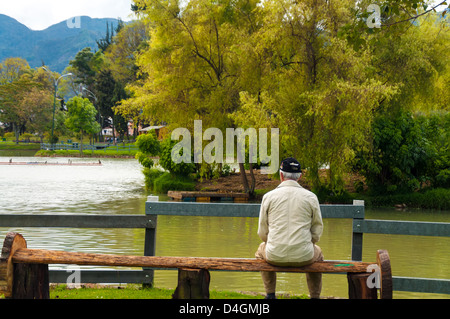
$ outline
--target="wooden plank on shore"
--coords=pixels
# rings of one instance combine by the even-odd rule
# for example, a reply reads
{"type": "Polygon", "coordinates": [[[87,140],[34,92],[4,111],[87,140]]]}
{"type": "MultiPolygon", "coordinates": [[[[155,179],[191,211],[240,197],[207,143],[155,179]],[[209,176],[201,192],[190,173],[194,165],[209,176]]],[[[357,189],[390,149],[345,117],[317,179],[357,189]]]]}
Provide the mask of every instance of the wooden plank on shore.
{"type": "Polygon", "coordinates": [[[186,198],[235,198],[248,199],[249,195],[246,193],[228,193],[212,192],[190,191],[168,191],[168,196],[175,200],[183,200],[186,198]]]}
{"type": "Polygon", "coordinates": [[[262,260],[241,258],[218,258],[196,257],[168,257],[146,256],[130,256],[99,254],[71,252],[30,249],[24,248],[16,251],[12,259],[14,263],[53,264],[67,264],[88,265],[111,266],[140,267],[172,269],[180,268],[195,269],[221,270],[238,271],[265,271],[288,272],[318,272],[323,273],[356,272],[367,272],[367,268],[371,263],[364,262],[344,261],[324,261],[301,267],[280,267],[271,265],[262,260]]]}

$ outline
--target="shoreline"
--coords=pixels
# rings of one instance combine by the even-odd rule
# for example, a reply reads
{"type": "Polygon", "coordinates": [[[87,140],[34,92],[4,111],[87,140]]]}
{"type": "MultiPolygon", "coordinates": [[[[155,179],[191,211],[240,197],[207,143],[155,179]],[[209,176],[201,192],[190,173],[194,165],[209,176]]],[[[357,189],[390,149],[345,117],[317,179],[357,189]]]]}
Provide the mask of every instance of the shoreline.
{"type": "Polygon", "coordinates": [[[68,158],[72,157],[77,158],[118,158],[135,159],[135,154],[112,154],[114,153],[107,154],[103,151],[93,151],[89,150],[83,151],[83,155],[78,151],[58,151],[38,150],[34,156],[35,157],[64,158],[68,158]],[[103,152],[103,154],[99,152],[103,152]]]}
{"type": "MultiPolygon", "coordinates": [[[[416,192],[403,194],[372,195],[365,193],[358,193],[353,188],[354,181],[361,178],[353,174],[348,176],[348,180],[346,189],[347,193],[345,198],[332,197],[328,196],[323,198],[318,194],[319,199],[322,204],[351,204],[354,199],[365,200],[365,207],[388,208],[394,208],[399,210],[414,209],[450,210],[450,189],[444,188],[440,188],[421,190],[416,192]]],[[[198,191],[204,191],[221,193],[226,192],[242,192],[239,174],[231,175],[217,178],[219,179],[196,181],[195,188],[198,191]]],[[[102,154],[103,151],[98,152],[87,150],[82,155],[77,151],[52,151],[38,150],[30,157],[42,158],[46,157],[51,158],[80,158],[93,159],[100,158],[123,159],[135,159],[134,154],[102,154]]],[[[257,171],[255,175],[259,177],[255,188],[256,198],[259,199],[267,192],[278,186],[279,181],[274,179],[270,179],[266,174],[263,178],[257,171]]],[[[310,189],[309,185],[302,179],[299,184],[306,188],[310,189]]],[[[4,157],[20,157],[20,155],[7,155],[4,157]]],[[[28,151],[22,149],[14,151],[28,151]]],[[[2,152],[6,149],[0,149],[2,152]]]]}

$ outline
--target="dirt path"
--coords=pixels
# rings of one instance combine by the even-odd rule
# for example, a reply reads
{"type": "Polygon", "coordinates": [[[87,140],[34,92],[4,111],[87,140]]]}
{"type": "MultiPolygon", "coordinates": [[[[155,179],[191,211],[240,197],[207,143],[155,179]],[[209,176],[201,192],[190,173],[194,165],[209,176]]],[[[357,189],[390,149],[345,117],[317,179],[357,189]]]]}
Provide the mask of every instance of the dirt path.
{"type": "MultiPolygon", "coordinates": [[[[243,192],[244,190],[242,183],[240,173],[233,173],[228,176],[222,177],[216,179],[199,181],[196,186],[196,191],[209,191],[225,193],[234,192],[243,192]]],[[[280,184],[280,180],[271,179],[269,175],[261,174],[256,169],[254,173],[256,182],[255,189],[258,190],[264,190],[268,191],[274,189],[280,184]]],[[[364,182],[364,179],[360,176],[351,174],[347,176],[345,181],[346,185],[346,190],[350,192],[354,192],[354,185],[356,181],[360,181],[364,182]]],[[[299,182],[301,186],[310,190],[311,188],[304,177],[302,177],[299,182]]],[[[326,170],[321,171],[321,175],[324,179],[326,175],[326,170]]],[[[247,171],[247,177],[250,182],[250,175],[247,171]]]]}

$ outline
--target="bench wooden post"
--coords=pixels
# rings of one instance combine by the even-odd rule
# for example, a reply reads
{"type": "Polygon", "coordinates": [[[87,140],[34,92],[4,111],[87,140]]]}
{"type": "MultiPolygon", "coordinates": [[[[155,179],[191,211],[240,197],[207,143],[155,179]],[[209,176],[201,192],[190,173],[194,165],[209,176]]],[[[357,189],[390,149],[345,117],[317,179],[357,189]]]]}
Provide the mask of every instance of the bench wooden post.
{"type": "Polygon", "coordinates": [[[368,273],[348,273],[347,276],[348,281],[348,285],[349,299],[377,299],[377,288],[369,288],[367,284],[367,280],[371,274],[368,273]]]}
{"type": "Polygon", "coordinates": [[[173,299],[209,299],[209,295],[210,275],[209,271],[205,269],[178,269],[178,285],[173,295],[172,294],[173,299]]]}
{"type": "Polygon", "coordinates": [[[5,298],[20,299],[49,299],[49,279],[48,264],[16,264],[12,262],[12,257],[17,250],[21,248],[27,248],[26,242],[22,235],[11,232],[7,234],[2,250],[0,261],[0,293],[4,294],[5,298]]]}
{"type": "Polygon", "coordinates": [[[379,288],[380,293],[379,295],[380,299],[392,299],[393,297],[392,275],[391,271],[390,258],[388,252],[385,250],[377,250],[377,261],[375,273],[370,273],[369,268],[367,273],[347,273],[349,294],[349,299],[377,299],[377,288],[379,288]],[[368,283],[373,275],[375,279],[374,287],[370,288],[368,283]]]}

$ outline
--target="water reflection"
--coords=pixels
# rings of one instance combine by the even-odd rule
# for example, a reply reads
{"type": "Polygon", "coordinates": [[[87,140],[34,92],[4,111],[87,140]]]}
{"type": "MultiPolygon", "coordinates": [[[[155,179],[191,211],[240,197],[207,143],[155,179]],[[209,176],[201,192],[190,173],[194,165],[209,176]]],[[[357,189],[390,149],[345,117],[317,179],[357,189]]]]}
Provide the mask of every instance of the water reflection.
{"type": "MultiPolygon", "coordinates": [[[[256,250],[260,243],[260,239],[257,235],[258,222],[257,218],[210,217],[159,216],[158,221],[157,248],[157,255],[183,256],[227,257],[246,258],[253,258],[256,250]]],[[[324,224],[326,231],[320,241],[327,259],[349,259],[351,255],[351,220],[335,220],[325,219],[324,224]]],[[[211,289],[225,289],[243,291],[263,292],[264,290],[259,273],[249,272],[218,272],[211,272],[211,289]]],[[[277,284],[279,292],[299,294],[308,294],[305,274],[295,274],[279,273],[277,284]]],[[[338,275],[324,275],[324,296],[330,296],[347,297],[347,291],[346,276],[338,275]]],[[[156,286],[174,288],[177,283],[176,279],[177,273],[169,271],[156,271],[156,286]]]]}
{"type": "MultiPolygon", "coordinates": [[[[99,167],[37,166],[0,166],[0,214],[21,214],[25,213],[48,214],[145,214],[146,195],[140,164],[136,160],[102,159],[104,165],[99,167]]],[[[167,256],[237,257],[252,258],[260,242],[257,233],[257,218],[159,216],[158,222],[156,255],[167,256]]],[[[375,261],[376,249],[387,249],[391,255],[393,275],[435,278],[448,278],[450,271],[448,262],[450,237],[435,237],[365,234],[364,238],[363,261],[375,261]]],[[[48,249],[133,255],[143,255],[144,241],[144,229],[104,229],[40,228],[6,229],[1,228],[0,238],[4,238],[6,232],[11,230],[23,233],[30,247],[48,249]]],[[[347,219],[324,219],[324,233],[319,244],[322,248],[326,259],[351,260],[351,243],[352,221],[347,219]]],[[[212,272],[211,289],[263,292],[263,286],[259,273],[227,272],[212,272]]],[[[367,210],[367,218],[450,222],[450,214],[443,212],[409,210],[403,213],[393,210],[367,210]]],[[[299,294],[308,292],[304,274],[278,274],[278,291],[299,294]]],[[[324,276],[323,296],[347,298],[347,280],[345,275],[325,275],[324,276]]],[[[174,288],[177,283],[177,271],[156,271],[155,284],[160,287],[174,288]]],[[[394,292],[394,297],[409,298],[448,298],[447,294],[441,295],[394,292]]],[[[38,161],[67,162],[67,159],[56,158],[40,159],[38,161]]],[[[36,158],[13,158],[18,161],[36,161],[36,158]]],[[[96,161],[96,159],[71,159],[75,161],[96,161]]],[[[0,162],[10,160],[0,157],[0,162]]],[[[168,198],[161,196],[160,201],[168,198]]]]}
{"type": "MultiPolygon", "coordinates": [[[[106,213],[111,209],[111,203],[130,199],[143,198],[143,178],[139,164],[135,161],[102,159],[103,166],[56,166],[36,165],[0,166],[0,212],[5,213],[106,213]]],[[[25,158],[12,158],[13,162],[30,162],[67,163],[69,159],[59,158],[25,158]]],[[[97,159],[79,159],[73,158],[71,162],[97,162],[97,159]]],[[[0,157],[0,162],[7,162],[10,158],[0,157]]]]}

